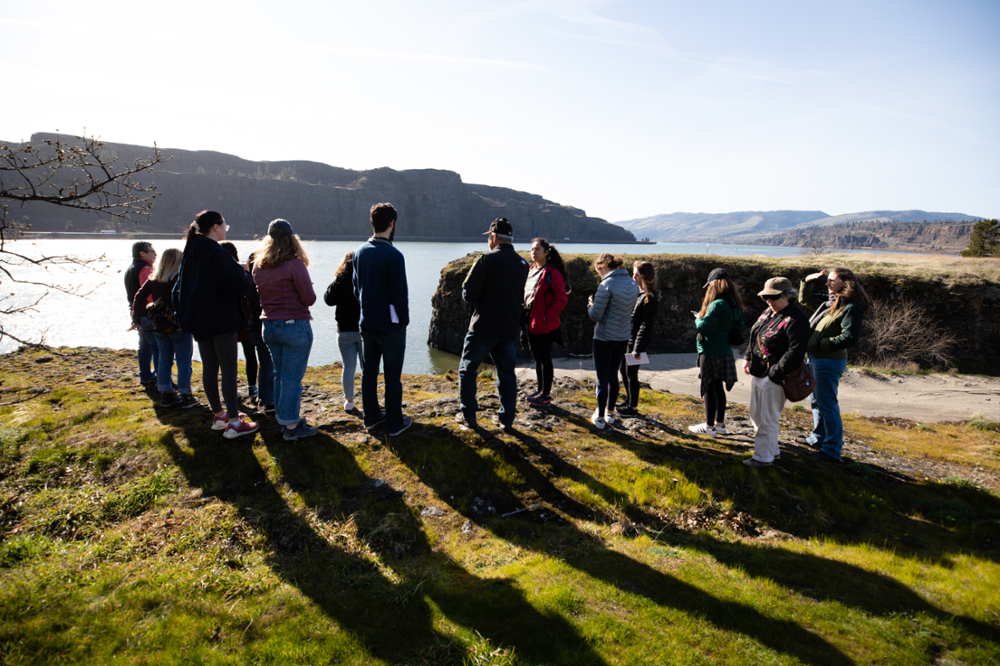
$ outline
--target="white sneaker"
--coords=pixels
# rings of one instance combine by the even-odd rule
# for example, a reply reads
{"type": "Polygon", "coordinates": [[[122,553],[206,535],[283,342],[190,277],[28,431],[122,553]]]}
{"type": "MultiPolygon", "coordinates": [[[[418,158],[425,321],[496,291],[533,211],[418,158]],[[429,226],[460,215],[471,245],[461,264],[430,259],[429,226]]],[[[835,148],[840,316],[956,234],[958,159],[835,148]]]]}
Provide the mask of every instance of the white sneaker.
{"type": "Polygon", "coordinates": [[[701,424],[690,426],[689,425],[688,430],[696,434],[703,435],[711,437],[715,437],[717,432],[716,427],[709,427],[703,423],[699,423],[701,424]]]}
{"type": "Polygon", "coordinates": [[[355,409],[355,405],[353,401],[352,400],[348,400],[344,402],[343,407],[345,411],[349,412],[354,410],[355,409]]]}
{"type": "Polygon", "coordinates": [[[605,420],[599,416],[599,411],[595,410],[590,419],[593,425],[599,430],[604,429],[605,425],[605,420]]]}
{"type": "Polygon", "coordinates": [[[610,425],[614,423],[616,419],[616,412],[610,409],[606,411],[605,420],[608,425],[610,425]]]}
{"type": "Polygon", "coordinates": [[[715,430],[718,435],[727,435],[728,433],[726,427],[724,423],[715,423],[715,430]]]}

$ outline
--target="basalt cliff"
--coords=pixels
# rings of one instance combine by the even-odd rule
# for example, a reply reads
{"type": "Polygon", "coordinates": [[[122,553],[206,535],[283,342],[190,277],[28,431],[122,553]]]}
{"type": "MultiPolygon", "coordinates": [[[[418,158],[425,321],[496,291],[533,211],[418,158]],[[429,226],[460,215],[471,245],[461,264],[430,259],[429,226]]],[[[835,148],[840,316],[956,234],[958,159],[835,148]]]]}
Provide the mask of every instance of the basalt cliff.
{"type": "MultiPolygon", "coordinates": [[[[500,187],[464,183],[456,172],[428,169],[398,171],[388,168],[359,171],[306,161],[251,161],[219,152],[160,149],[168,159],[141,182],[154,184],[159,192],[149,219],[140,231],[174,234],[184,231],[199,210],[209,208],[221,211],[231,226],[230,238],[252,238],[263,234],[270,220],[280,217],[290,220],[303,238],[363,238],[370,234],[369,209],[375,202],[393,202],[399,212],[397,239],[478,240],[493,218],[503,216],[512,221],[518,238],[527,239],[537,236],[578,241],[632,242],[633,233],[572,207],[548,201],[541,196],[500,187]]],[[[62,232],[137,231],[137,225],[47,204],[28,204],[11,210],[17,222],[29,224],[32,232],[62,232]]],[[[105,142],[102,155],[129,163],[152,156],[153,148],[105,142]]],[[[40,133],[33,135],[30,143],[39,148],[57,135],[40,133]]],[[[61,136],[63,143],[74,141],[61,136]]]]}
{"type": "MultiPolygon", "coordinates": [[[[656,268],[661,295],[650,351],[654,353],[686,353],[695,351],[695,333],[692,312],[700,310],[706,277],[713,268],[725,265],[740,287],[746,306],[747,332],[766,306],[756,295],[768,278],[780,275],[790,278],[797,287],[801,278],[826,266],[847,265],[857,272],[871,297],[884,309],[906,301],[920,305],[933,325],[926,333],[953,333],[959,341],[953,352],[965,372],[997,371],[995,360],[1000,353],[1000,274],[993,260],[952,260],[958,268],[907,264],[907,258],[876,255],[823,256],[823,265],[815,266],[815,257],[774,258],[660,254],[625,256],[626,269],[637,259],[650,260],[656,268]]],[[[433,347],[459,355],[471,314],[470,306],[461,300],[461,285],[476,255],[472,254],[449,263],[442,271],[439,286],[432,300],[432,315],[427,343],[433,347]]],[[[596,290],[599,278],[591,266],[595,255],[564,254],[568,282],[573,286],[561,318],[565,347],[554,347],[555,354],[590,355],[594,323],[587,316],[587,300],[596,290]]]]}

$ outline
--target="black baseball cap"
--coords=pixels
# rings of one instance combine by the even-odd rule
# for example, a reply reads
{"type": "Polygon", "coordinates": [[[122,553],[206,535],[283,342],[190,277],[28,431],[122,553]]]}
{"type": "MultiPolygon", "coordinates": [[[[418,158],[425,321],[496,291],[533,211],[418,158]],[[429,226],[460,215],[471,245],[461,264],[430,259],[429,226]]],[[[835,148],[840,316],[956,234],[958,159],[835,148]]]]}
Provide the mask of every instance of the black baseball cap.
{"type": "Polygon", "coordinates": [[[495,219],[491,224],[489,230],[482,235],[487,235],[494,233],[501,236],[505,236],[512,239],[513,235],[513,230],[511,225],[506,218],[499,217],[495,219]]]}

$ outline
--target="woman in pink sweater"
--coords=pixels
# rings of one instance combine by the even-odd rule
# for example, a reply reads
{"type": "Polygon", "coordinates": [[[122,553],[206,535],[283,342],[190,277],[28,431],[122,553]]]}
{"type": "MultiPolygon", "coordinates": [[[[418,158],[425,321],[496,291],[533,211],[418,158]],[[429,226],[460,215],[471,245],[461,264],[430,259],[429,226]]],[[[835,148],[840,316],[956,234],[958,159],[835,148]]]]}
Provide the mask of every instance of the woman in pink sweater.
{"type": "Polygon", "coordinates": [[[272,357],[274,368],[274,399],[277,422],[284,427],[283,438],[290,441],[318,434],[318,428],[309,425],[300,415],[302,384],[313,340],[309,307],[315,303],[316,297],[307,268],[309,260],[298,236],[294,234],[290,223],[282,219],[276,219],[269,224],[268,233],[260,250],[255,253],[255,260],[252,272],[259,296],[262,310],[263,338],[272,357]]]}

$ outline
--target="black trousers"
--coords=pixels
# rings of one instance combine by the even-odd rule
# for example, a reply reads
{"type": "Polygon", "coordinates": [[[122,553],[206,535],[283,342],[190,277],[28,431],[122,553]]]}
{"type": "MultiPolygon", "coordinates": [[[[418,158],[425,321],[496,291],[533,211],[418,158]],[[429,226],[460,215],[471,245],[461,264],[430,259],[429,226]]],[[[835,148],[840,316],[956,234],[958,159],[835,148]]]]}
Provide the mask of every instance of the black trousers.
{"type": "Polygon", "coordinates": [[[537,386],[540,393],[545,396],[550,395],[554,373],[554,369],[551,352],[555,332],[540,334],[528,334],[529,346],[535,363],[537,386]]]}

